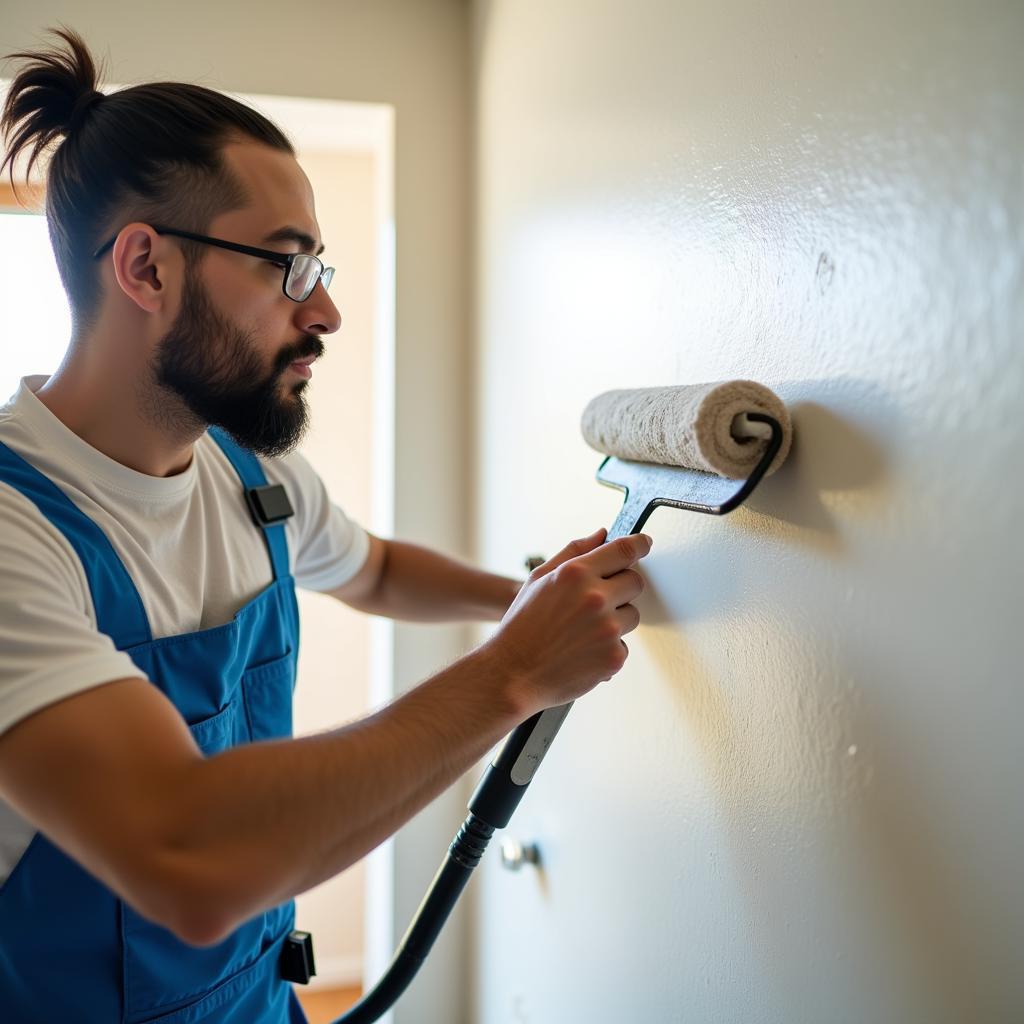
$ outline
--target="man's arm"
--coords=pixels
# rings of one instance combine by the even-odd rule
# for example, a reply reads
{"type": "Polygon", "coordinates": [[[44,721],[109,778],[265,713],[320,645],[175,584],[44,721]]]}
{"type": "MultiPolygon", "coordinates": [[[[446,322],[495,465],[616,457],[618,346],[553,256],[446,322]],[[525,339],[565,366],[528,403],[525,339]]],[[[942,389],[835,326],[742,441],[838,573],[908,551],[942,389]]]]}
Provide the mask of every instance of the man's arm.
{"type": "Polygon", "coordinates": [[[621,669],[627,653],[621,637],[637,627],[640,614],[630,602],[644,589],[641,576],[631,568],[650,550],[644,537],[623,538],[602,547],[600,533],[572,543],[533,573],[500,628],[486,643],[370,717],[334,731],[293,740],[254,742],[204,758],[177,710],[155,686],[138,677],[110,682],[57,702],[21,720],[0,737],[0,797],[140,912],[197,946],[218,942],[244,920],[340,872],[382,841],[469,768],[506,733],[538,710],[572,701],[621,669]]]}
{"type": "Polygon", "coordinates": [[[85,691],[31,715],[0,737],[0,795],[53,841],[142,914],[168,928],[185,941],[199,946],[219,942],[242,921],[331,877],[365,855],[458,778],[532,709],[516,700],[513,673],[487,649],[479,649],[369,718],[337,730],[299,739],[250,743],[204,759],[176,708],[154,685],[140,678],[120,680],[85,691]]]}
{"type": "Polygon", "coordinates": [[[477,621],[500,621],[522,587],[522,581],[482,571],[427,548],[406,542],[379,538],[370,533],[370,553],[362,570],[350,581],[328,594],[360,611],[402,620],[425,622],[477,621]]]}

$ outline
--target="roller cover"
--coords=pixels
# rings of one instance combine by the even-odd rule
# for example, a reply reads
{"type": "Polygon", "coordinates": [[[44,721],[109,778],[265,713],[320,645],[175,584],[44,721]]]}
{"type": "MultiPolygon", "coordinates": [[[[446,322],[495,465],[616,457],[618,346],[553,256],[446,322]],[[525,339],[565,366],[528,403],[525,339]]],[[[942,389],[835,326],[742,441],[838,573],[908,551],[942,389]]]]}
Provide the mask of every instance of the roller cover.
{"type": "Polygon", "coordinates": [[[742,413],[763,412],[777,418],[784,432],[783,444],[767,473],[773,473],[785,460],[791,444],[792,425],[786,406],[772,390],[753,381],[735,380],[722,382],[642,389],[609,391],[596,397],[587,405],[582,418],[582,434],[589,445],[601,452],[632,460],[688,467],[735,479],[746,478],[764,452],[768,441],[757,438],[733,437],[733,420],[742,413]]]}

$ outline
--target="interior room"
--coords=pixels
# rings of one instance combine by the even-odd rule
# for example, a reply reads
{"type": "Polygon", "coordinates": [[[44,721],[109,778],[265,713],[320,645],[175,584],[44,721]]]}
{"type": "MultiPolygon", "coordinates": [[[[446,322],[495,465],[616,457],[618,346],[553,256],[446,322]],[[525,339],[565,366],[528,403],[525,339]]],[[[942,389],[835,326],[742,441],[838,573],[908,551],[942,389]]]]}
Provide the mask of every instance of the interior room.
{"type": "MultiPolygon", "coordinates": [[[[302,7],[235,0],[128,6],[108,0],[3,0],[0,55],[39,49],[52,26],[74,28],[102,62],[107,97],[142,82],[193,82],[250,104],[286,132],[311,186],[340,320],[307,387],[311,423],[298,448],[338,506],[374,536],[423,546],[517,586],[497,612],[420,622],[369,613],[299,590],[302,645],[292,714],[297,743],[370,717],[481,649],[510,651],[511,620],[571,541],[646,534],[654,546],[631,560],[643,592],[608,609],[635,608],[621,666],[532,736],[533,762],[508,825],[500,824],[421,967],[380,1021],[428,1024],[1004,1022],[1024,1017],[1024,806],[1019,795],[1023,549],[1019,406],[1024,389],[1024,6],[1014,2],[700,3],[689,0],[320,0],[302,7]],[[727,441],[752,459],[726,489],[712,464],[679,470],[717,500],[758,472],[736,509],[710,516],[678,479],[642,474],[656,458],[602,446],[580,426],[595,397],[618,391],[638,417],[692,385],[754,381],[779,405],[743,435],[730,415],[727,441]]],[[[297,894],[294,928],[313,935],[317,974],[293,988],[310,1024],[333,1021],[370,992],[387,969],[501,747],[497,741],[351,866],[297,894]]],[[[0,185],[0,384],[5,402],[25,376],[58,371],[73,328],[46,230],[44,163],[21,193],[0,185]]],[[[498,692],[482,672],[478,699],[446,705],[440,718],[467,721],[498,692]]],[[[341,833],[338,806],[326,799],[318,822],[341,833]]],[[[228,995],[195,1024],[228,1019],[228,995]]],[[[54,977],[74,986],[76,971],[55,962],[54,977]]],[[[17,68],[2,63],[0,89],[7,90],[17,68]]]]}

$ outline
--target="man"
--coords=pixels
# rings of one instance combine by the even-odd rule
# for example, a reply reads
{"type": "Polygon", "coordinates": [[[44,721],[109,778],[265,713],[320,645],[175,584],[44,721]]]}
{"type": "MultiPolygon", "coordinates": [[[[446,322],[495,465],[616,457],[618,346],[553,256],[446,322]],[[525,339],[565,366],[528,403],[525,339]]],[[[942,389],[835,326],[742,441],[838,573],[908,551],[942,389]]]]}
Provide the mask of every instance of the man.
{"type": "Polygon", "coordinates": [[[72,305],[73,335],[64,363],[50,379],[28,378],[0,415],[0,822],[0,1000],[4,1021],[299,1021],[303,1017],[279,964],[293,918],[292,897],[343,870],[384,840],[530,714],[575,699],[622,668],[643,582],[633,567],[650,549],[644,536],[602,545],[604,531],[573,542],[520,583],[473,569],[421,547],[369,535],[331,504],[310,466],[293,451],[307,421],[303,390],[341,316],[330,298],[311,189],[284,135],[255,111],[209,90],[170,82],[139,86],[104,97],[88,50],[76,34],[63,30],[57,50],[12,56],[26,62],[11,86],[1,122],[9,145],[4,165],[57,143],[48,169],[47,210],[55,254],[72,305]],[[383,710],[342,730],[292,740],[291,698],[298,641],[295,582],[369,613],[406,618],[502,620],[491,639],[383,710]]]}

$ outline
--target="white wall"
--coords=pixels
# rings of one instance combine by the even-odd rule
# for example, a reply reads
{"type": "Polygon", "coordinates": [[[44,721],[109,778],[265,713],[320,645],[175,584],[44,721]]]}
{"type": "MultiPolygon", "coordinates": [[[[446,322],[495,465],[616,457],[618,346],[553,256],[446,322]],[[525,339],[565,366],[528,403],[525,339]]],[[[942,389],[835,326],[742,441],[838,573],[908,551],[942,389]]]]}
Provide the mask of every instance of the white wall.
{"type": "MultiPolygon", "coordinates": [[[[262,0],[183,0],[169,5],[126,5],[116,0],[49,0],[44,9],[29,0],[3,0],[0,22],[0,54],[36,46],[45,27],[63,22],[80,31],[99,54],[107,56],[107,79],[124,84],[163,79],[192,81],[231,92],[329,98],[388,104],[395,106],[396,323],[395,327],[394,508],[382,531],[461,555],[468,554],[465,501],[466,285],[468,250],[468,151],[467,142],[468,6],[461,0],[316,0],[301,7],[262,0]]],[[[440,799],[398,835],[388,860],[394,911],[372,952],[375,956],[403,931],[464,813],[464,802],[454,792],[440,799]]],[[[460,918],[457,914],[394,1021],[448,1024],[459,1017],[462,996],[457,973],[463,956],[460,918]]],[[[462,653],[466,636],[460,627],[401,626],[395,630],[392,651],[395,690],[402,691],[462,653]]]]}
{"type": "Polygon", "coordinates": [[[1022,509],[1020,400],[1024,381],[1024,162],[1024,10],[1019,3],[699,3],[686,0],[482,0],[474,5],[479,250],[476,491],[478,558],[504,571],[613,520],[618,498],[592,481],[599,459],[579,438],[578,419],[588,397],[609,388],[753,377],[777,389],[793,410],[798,440],[788,465],[727,520],[660,509],[647,524],[655,542],[627,669],[574,708],[509,831],[541,845],[547,870],[506,873],[489,854],[477,894],[478,954],[474,1022],[556,1024],[568,1021],[921,1022],[1020,1020],[1024,1012],[1024,807],[1020,795],[1022,509]]]}

